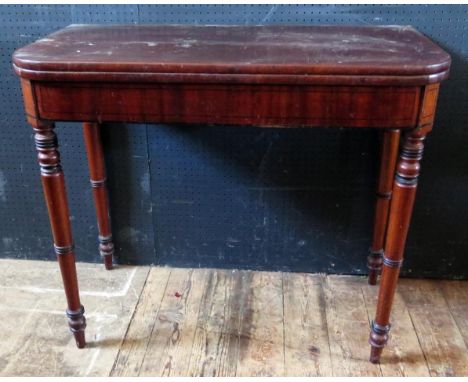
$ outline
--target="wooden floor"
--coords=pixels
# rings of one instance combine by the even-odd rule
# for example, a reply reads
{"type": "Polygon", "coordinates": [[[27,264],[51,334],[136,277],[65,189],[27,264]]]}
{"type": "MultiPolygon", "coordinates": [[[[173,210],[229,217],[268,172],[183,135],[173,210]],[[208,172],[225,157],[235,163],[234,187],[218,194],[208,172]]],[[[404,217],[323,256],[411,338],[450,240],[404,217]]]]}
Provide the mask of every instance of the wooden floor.
{"type": "Polygon", "coordinates": [[[369,347],[367,343],[370,321],[373,317],[377,288],[368,286],[363,278],[301,274],[214,270],[197,270],[152,268],[111,374],[117,376],[141,375],[217,376],[430,376],[468,375],[468,283],[415,280],[403,280],[396,299],[393,320],[392,338],[380,365],[373,365],[368,362],[369,347]]]}
{"type": "MultiPolygon", "coordinates": [[[[468,282],[456,281],[401,280],[395,302],[390,340],[379,366],[368,363],[369,347],[367,343],[370,321],[373,317],[378,287],[368,286],[364,277],[200,269],[125,267],[108,272],[95,265],[79,264],[79,272],[84,305],[87,309],[89,348],[77,350],[66,329],[64,316],[57,315],[57,309],[63,308],[63,296],[56,296],[60,286],[59,273],[51,273],[46,283],[56,283],[53,289],[49,284],[39,292],[14,281],[16,276],[24,280],[24,273],[16,271],[26,262],[17,261],[18,266],[4,269],[6,262],[1,261],[0,270],[9,277],[0,286],[0,306],[2,310],[15,303],[10,293],[21,293],[20,298],[35,302],[35,316],[28,314],[29,321],[22,322],[20,316],[10,312],[7,317],[1,317],[0,349],[6,346],[9,350],[0,351],[0,375],[37,375],[188,376],[468,376],[468,282]],[[47,331],[39,330],[44,320],[48,320],[47,331]],[[38,309],[42,298],[48,309],[38,309]],[[47,290],[55,291],[53,303],[47,290]],[[49,319],[51,310],[55,313],[53,322],[49,319]],[[28,354],[28,366],[21,355],[28,354]],[[17,284],[19,291],[8,289],[17,284]]],[[[47,271],[51,272],[56,264],[47,263],[47,271]]],[[[46,263],[29,262],[42,269],[46,263]]],[[[38,275],[33,282],[43,283],[38,275]]]]}

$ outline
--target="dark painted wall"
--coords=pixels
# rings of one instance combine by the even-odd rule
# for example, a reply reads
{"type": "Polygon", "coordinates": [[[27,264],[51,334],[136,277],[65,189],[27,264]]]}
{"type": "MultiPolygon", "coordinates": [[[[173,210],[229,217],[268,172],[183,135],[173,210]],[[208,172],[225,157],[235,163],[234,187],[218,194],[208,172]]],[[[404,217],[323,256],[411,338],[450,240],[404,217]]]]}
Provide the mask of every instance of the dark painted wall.
{"type": "MultiPolygon", "coordinates": [[[[118,260],[123,263],[154,263],[178,266],[223,267],[360,274],[366,273],[365,259],[370,242],[373,208],[373,194],[377,165],[377,137],[375,132],[332,129],[303,129],[281,130],[240,127],[233,128],[202,126],[111,125],[104,128],[113,224],[118,260]]],[[[411,24],[432,38],[453,55],[452,77],[442,86],[435,131],[429,136],[404,269],[405,275],[462,278],[468,276],[468,208],[464,198],[468,193],[468,130],[465,123],[468,118],[468,6],[300,5],[213,6],[101,5],[13,5],[0,7],[0,141],[0,257],[54,259],[48,223],[42,196],[30,129],[24,121],[18,80],[12,73],[10,59],[14,49],[71,23],[313,24],[411,24]]],[[[100,261],[96,246],[96,226],[80,127],[76,124],[59,124],[58,131],[65,171],[78,259],[82,261],[100,261]]]]}

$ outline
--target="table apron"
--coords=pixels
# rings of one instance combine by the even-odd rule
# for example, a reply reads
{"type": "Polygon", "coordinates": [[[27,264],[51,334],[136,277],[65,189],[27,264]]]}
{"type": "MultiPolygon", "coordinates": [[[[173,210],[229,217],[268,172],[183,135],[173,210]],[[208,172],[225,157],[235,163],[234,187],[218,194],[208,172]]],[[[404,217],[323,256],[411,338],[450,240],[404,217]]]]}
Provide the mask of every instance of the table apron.
{"type": "Polygon", "coordinates": [[[46,120],[113,122],[223,124],[275,127],[326,126],[400,128],[411,128],[416,126],[425,87],[415,86],[404,87],[398,86],[330,86],[306,85],[206,84],[117,83],[99,82],[86,83],[82,82],[65,83],[33,81],[31,86],[34,97],[36,117],[46,120]]]}

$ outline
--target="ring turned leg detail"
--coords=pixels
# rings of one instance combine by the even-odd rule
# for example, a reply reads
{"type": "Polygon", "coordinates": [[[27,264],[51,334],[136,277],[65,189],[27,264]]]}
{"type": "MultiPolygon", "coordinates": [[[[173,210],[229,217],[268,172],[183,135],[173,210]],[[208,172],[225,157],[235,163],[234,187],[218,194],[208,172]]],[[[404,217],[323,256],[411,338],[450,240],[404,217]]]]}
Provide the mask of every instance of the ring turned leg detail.
{"type": "Polygon", "coordinates": [[[69,217],[69,212],[65,187],[64,175],[61,167],[57,139],[53,130],[55,124],[33,119],[32,123],[35,133],[35,143],[38,154],[38,160],[40,167],[42,183],[54,241],[54,246],[61,272],[68,306],[66,312],[70,329],[74,335],[77,346],[82,349],[85,345],[85,335],[86,321],[84,315],[84,309],[80,301],[76,268],[73,242],[69,217]]]}
{"type": "Polygon", "coordinates": [[[112,268],[114,248],[112,238],[108,199],[108,194],[106,186],[106,176],[104,156],[100,133],[100,125],[97,123],[83,123],[83,130],[90,174],[90,180],[93,191],[93,195],[97,218],[99,234],[98,238],[99,242],[99,250],[103,260],[106,269],[108,270],[112,268]]]}
{"type": "Polygon", "coordinates": [[[371,346],[370,362],[378,364],[383,349],[387,342],[390,329],[390,314],[400,269],[403,259],[403,254],[414,203],[420,169],[420,163],[423,153],[425,136],[430,129],[419,128],[405,133],[403,140],[403,145],[400,153],[395,176],[386,237],[381,280],[375,319],[372,324],[369,342],[371,346]]]}
{"type": "Polygon", "coordinates": [[[376,202],[374,222],[374,228],[372,244],[369,255],[367,259],[367,265],[369,270],[368,283],[375,286],[377,279],[382,267],[383,260],[385,235],[387,226],[389,210],[392,192],[393,179],[395,171],[396,162],[398,154],[398,149],[400,137],[400,130],[384,130],[381,145],[379,178],[376,193],[377,198],[376,202]]]}

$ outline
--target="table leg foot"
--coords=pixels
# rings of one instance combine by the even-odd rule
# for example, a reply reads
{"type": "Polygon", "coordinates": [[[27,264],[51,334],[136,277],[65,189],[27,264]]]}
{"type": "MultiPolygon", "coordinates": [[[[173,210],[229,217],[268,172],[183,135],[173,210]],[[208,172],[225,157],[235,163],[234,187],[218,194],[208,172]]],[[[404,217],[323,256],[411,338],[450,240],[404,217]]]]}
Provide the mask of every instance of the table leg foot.
{"type": "Polygon", "coordinates": [[[376,364],[380,363],[380,360],[383,348],[379,348],[377,347],[371,346],[371,351],[369,361],[374,364],[376,364]]]}
{"type": "Polygon", "coordinates": [[[379,273],[376,271],[370,271],[368,275],[368,284],[371,285],[376,285],[377,283],[379,273]]]}
{"type": "Polygon", "coordinates": [[[108,255],[104,255],[103,258],[104,265],[106,270],[111,270],[113,267],[113,258],[112,254],[108,255]]]}
{"type": "Polygon", "coordinates": [[[77,348],[81,349],[86,347],[85,334],[85,332],[84,331],[81,331],[73,333],[74,335],[75,340],[77,348]]]}
{"type": "Polygon", "coordinates": [[[85,336],[86,320],[84,316],[84,309],[82,305],[79,310],[73,311],[67,309],[66,313],[68,318],[69,327],[74,336],[76,344],[78,348],[84,348],[86,345],[85,336]]]}
{"type": "Polygon", "coordinates": [[[383,250],[375,252],[371,251],[367,259],[367,266],[369,270],[368,279],[368,284],[372,285],[376,285],[377,284],[377,280],[381,270],[383,261],[383,250]]]}
{"type": "Polygon", "coordinates": [[[371,345],[370,362],[375,363],[379,363],[382,352],[388,340],[388,334],[390,329],[390,325],[383,326],[376,324],[374,321],[371,326],[371,331],[369,339],[369,344],[371,345]]]}

